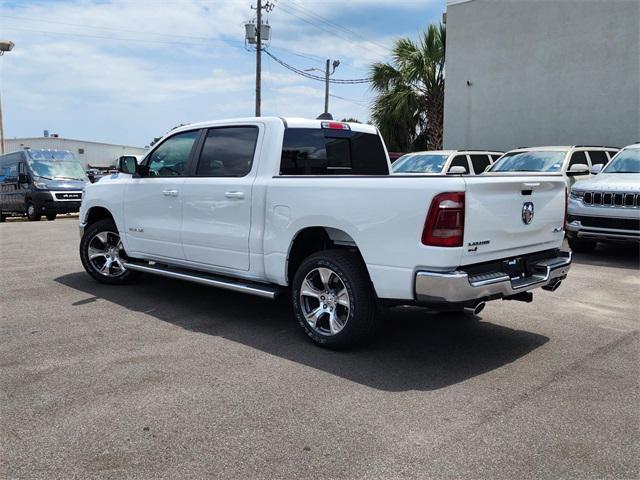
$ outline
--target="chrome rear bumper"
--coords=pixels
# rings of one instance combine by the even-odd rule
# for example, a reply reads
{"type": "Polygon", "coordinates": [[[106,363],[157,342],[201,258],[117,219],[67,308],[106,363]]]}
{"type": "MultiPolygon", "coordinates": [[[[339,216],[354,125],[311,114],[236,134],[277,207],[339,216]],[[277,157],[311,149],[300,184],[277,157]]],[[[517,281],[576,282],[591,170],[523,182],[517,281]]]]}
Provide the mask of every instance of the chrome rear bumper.
{"type": "Polygon", "coordinates": [[[565,278],[570,268],[572,257],[571,252],[560,251],[557,257],[547,259],[535,264],[535,273],[528,277],[515,279],[511,279],[507,274],[500,272],[494,272],[470,277],[466,272],[459,270],[448,272],[433,272],[421,271],[417,272],[415,282],[415,295],[418,303],[461,303],[503,297],[510,297],[526,291],[556,283],[565,278]]]}

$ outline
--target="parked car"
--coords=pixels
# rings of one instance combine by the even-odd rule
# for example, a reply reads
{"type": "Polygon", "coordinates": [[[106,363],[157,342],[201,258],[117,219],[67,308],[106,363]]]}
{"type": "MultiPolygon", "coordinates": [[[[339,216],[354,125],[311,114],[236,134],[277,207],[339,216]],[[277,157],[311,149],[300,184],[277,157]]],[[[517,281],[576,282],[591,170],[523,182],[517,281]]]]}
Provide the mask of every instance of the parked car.
{"type": "Polygon", "coordinates": [[[582,146],[544,146],[542,147],[520,148],[506,152],[488,171],[492,172],[547,172],[560,173],[564,175],[568,186],[572,185],[579,176],[588,176],[593,168],[603,168],[618,150],[614,147],[582,146]]]}
{"type": "Polygon", "coordinates": [[[356,123],[263,117],[193,124],[172,131],[155,146],[141,165],[130,159],[120,165],[121,173],[87,186],[80,213],[80,257],[88,275],[105,284],[125,284],[139,271],[271,298],[289,291],[297,321],[316,344],[339,349],[365,340],[377,326],[379,305],[416,304],[438,309],[465,309],[478,313],[490,299],[532,300],[531,290],[538,287],[554,290],[566,276],[571,262],[570,253],[561,251],[566,200],[562,175],[458,176],[392,176],[385,146],[375,127],[356,123]]]}
{"type": "Polygon", "coordinates": [[[449,173],[466,174],[481,174],[503,154],[503,152],[491,151],[457,150],[439,150],[437,151],[424,151],[406,154],[398,159],[392,166],[393,172],[400,174],[445,174],[449,173]]]}
{"type": "Polygon", "coordinates": [[[89,181],[81,164],[71,152],[62,150],[28,149],[7,154],[0,156],[0,221],[4,222],[7,216],[27,216],[30,221],[39,221],[44,214],[48,220],[54,220],[57,214],[79,212],[82,195],[82,190],[89,181]]]}
{"type": "Polygon", "coordinates": [[[568,219],[566,227],[569,244],[574,251],[587,252],[593,250],[599,241],[615,241],[640,242],[640,143],[623,148],[601,172],[594,177],[576,182],[571,190],[568,206],[568,219]]]}

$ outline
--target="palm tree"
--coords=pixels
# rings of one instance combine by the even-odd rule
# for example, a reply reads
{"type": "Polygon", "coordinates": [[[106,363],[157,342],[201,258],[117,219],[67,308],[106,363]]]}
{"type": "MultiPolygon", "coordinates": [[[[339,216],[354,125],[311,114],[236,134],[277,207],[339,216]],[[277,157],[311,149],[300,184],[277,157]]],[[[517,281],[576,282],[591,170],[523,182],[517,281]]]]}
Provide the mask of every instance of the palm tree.
{"type": "Polygon", "coordinates": [[[444,96],[444,69],[446,32],[444,25],[430,24],[418,43],[408,38],[397,39],[392,49],[392,63],[376,63],[371,66],[372,89],[377,95],[372,106],[372,119],[378,127],[390,150],[407,151],[426,149],[442,149],[444,96]]]}

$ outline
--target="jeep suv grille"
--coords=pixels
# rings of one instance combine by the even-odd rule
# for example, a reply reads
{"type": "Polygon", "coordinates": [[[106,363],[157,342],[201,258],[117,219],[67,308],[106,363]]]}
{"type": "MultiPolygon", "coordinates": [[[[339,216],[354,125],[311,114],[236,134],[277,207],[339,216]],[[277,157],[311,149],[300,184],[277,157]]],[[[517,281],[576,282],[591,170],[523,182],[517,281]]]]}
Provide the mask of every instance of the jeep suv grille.
{"type": "Polygon", "coordinates": [[[584,204],[598,206],[623,207],[640,207],[640,194],[617,192],[585,192],[583,199],[584,204]]]}

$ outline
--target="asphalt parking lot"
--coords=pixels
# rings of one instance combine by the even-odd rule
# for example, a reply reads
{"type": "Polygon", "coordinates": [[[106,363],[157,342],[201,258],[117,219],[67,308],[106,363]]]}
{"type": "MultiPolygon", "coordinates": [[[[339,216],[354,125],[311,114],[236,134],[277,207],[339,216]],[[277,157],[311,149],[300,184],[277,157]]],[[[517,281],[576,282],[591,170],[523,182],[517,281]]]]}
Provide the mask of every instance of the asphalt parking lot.
{"type": "Polygon", "coordinates": [[[96,283],[83,272],[78,256],[77,219],[69,218],[48,222],[11,222],[0,225],[0,478],[496,478],[597,478],[634,479],[640,476],[639,360],[640,280],[638,248],[609,246],[589,255],[577,255],[570,276],[556,293],[536,291],[534,303],[490,302],[478,322],[459,315],[434,315],[415,308],[398,308],[387,312],[384,332],[371,347],[351,352],[329,352],[313,346],[295,324],[286,304],[155,277],[146,277],[129,287],[110,287],[96,283]]]}

